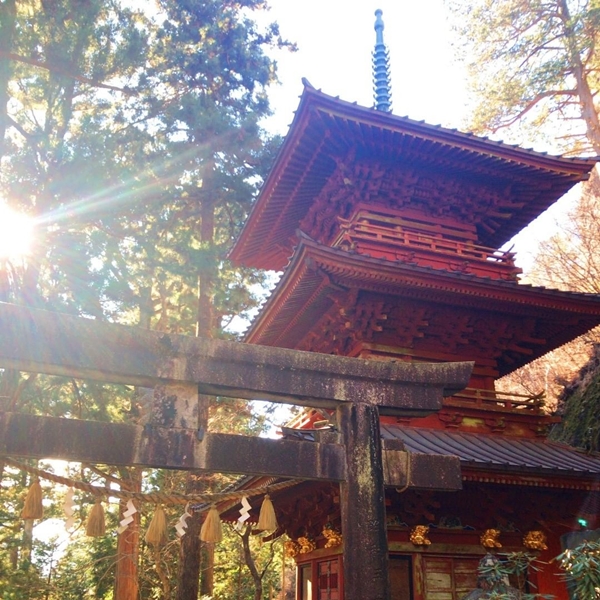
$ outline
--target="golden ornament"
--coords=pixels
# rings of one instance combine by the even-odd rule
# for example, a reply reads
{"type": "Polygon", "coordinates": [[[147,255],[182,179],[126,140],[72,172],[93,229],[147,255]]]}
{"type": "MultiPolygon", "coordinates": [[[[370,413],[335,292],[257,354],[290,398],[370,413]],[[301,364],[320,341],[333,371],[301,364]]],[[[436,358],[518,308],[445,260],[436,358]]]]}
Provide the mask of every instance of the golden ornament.
{"type": "Polygon", "coordinates": [[[286,557],[292,558],[298,555],[300,551],[300,545],[296,542],[292,540],[289,540],[284,543],[284,552],[286,557]]]}
{"type": "Polygon", "coordinates": [[[488,529],[483,532],[480,538],[481,545],[489,549],[497,548],[501,548],[502,544],[498,540],[501,533],[499,529],[488,529]]]}
{"type": "Polygon", "coordinates": [[[425,525],[417,525],[411,530],[409,538],[412,543],[417,546],[427,546],[431,544],[431,542],[428,538],[429,530],[429,526],[425,525]]]}
{"type": "Polygon", "coordinates": [[[316,549],[316,543],[312,540],[307,537],[300,537],[296,540],[299,545],[299,554],[306,554],[311,552],[316,549]]]}
{"type": "Polygon", "coordinates": [[[545,550],[548,548],[546,544],[546,535],[541,531],[537,530],[534,530],[527,532],[523,539],[523,545],[527,548],[533,550],[545,550]]]}
{"type": "Polygon", "coordinates": [[[341,545],[343,539],[341,533],[330,527],[325,527],[322,531],[322,535],[327,540],[324,547],[327,548],[331,548],[336,547],[341,545]]]}

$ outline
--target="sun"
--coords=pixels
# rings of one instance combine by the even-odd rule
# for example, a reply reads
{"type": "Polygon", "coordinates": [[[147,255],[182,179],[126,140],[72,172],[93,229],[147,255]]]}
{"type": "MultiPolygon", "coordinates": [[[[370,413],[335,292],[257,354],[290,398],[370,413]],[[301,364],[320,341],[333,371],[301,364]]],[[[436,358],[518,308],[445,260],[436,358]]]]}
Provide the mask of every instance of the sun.
{"type": "Polygon", "coordinates": [[[33,222],[31,218],[24,214],[16,212],[4,204],[0,203],[0,260],[5,259],[14,260],[21,259],[28,255],[31,246],[33,235],[33,222]]]}

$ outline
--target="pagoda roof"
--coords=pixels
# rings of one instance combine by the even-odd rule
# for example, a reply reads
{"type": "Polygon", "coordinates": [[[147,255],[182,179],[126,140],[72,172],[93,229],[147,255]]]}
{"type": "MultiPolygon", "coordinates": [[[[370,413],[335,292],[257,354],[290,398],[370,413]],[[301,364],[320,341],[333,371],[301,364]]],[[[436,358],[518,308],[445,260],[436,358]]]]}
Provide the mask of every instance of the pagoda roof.
{"type": "Polygon", "coordinates": [[[561,475],[597,478],[600,473],[600,457],[596,454],[586,453],[568,445],[548,440],[517,438],[491,434],[481,434],[402,426],[391,424],[381,423],[382,439],[398,439],[402,441],[407,451],[419,453],[459,457],[463,466],[475,467],[542,476],[561,475]]]}
{"type": "MultiPolygon", "coordinates": [[[[576,476],[596,480],[600,474],[600,454],[587,452],[569,445],[544,438],[521,438],[499,434],[488,434],[401,425],[381,419],[380,424],[381,436],[385,446],[386,440],[401,440],[406,451],[413,453],[452,456],[459,456],[462,466],[497,471],[544,476],[576,476]]],[[[282,427],[283,438],[296,438],[305,441],[315,441],[315,429],[295,429],[282,427]]],[[[525,483],[516,481],[512,483],[525,483]]]]}
{"type": "Polygon", "coordinates": [[[499,223],[487,224],[479,242],[495,249],[510,239],[578,182],[587,179],[597,159],[554,156],[433,125],[350,103],[331,97],[306,85],[288,133],[249,217],[230,255],[235,262],[260,268],[281,269],[286,263],[296,242],[294,232],[340,161],[366,159],[383,164],[407,165],[424,170],[431,169],[457,179],[480,181],[503,188],[512,184],[511,194],[516,201],[499,223]]]}
{"type": "Polygon", "coordinates": [[[410,300],[424,301],[450,307],[458,307],[500,313],[507,318],[527,317],[537,322],[538,336],[545,340],[545,344],[533,344],[526,355],[511,355],[510,360],[499,361],[499,374],[504,375],[584,333],[600,323],[600,296],[595,294],[567,292],[508,281],[422,266],[410,263],[380,259],[325,246],[301,235],[299,244],[290,263],[275,288],[246,333],[244,340],[249,343],[295,348],[320,318],[332,305],[332,294],[340,290],[355,290],[377,293],[410,300]]]}

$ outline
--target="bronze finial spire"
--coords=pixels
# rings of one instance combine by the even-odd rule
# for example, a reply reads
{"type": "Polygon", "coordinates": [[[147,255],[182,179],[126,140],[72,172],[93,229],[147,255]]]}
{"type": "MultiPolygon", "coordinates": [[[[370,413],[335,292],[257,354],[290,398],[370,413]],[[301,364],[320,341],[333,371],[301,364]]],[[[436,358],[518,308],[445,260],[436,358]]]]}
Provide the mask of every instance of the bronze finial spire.
{"type": "Polygon", "coordinates": [[[391,82],[389,70],[389,57],[388,50],[383,40],[383,34],[384,24],[382,18],[382,10],[378,8],[375,12],[376,18],[374,28],[376,32],[376,42],[373,54],[373,68],[375,109],[385,112],[391,112],[391,82]]]}

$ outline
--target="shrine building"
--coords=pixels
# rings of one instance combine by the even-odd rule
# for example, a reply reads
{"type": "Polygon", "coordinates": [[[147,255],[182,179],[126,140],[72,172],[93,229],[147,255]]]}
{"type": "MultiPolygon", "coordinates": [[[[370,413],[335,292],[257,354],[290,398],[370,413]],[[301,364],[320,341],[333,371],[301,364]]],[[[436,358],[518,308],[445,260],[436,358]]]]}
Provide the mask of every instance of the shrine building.
{"type": "MultiPolygon", "coordinates": [[[[468,389],[445,399],[442,410],[425,417],[380,416],[383,444],[410,452],[460,457],[462,482],[454,492],[414,487],[386,489],[387,530],[393,600],[458,600],[477,586],[477,565],[486,552],[530,551],[540,556],[542,570],[530,573],[524,589],[566,600],[568,591],[554,561],[569,532],[598,528],[600,459],[546,438],[555,418],[545,411],[542,396],[520,396],[496,392],[495,381],[600,324],[600,298],[595,295],[566,292],[520,284],[514,253],[501,249],[516,234],[575,185],[587,179],[597,160],[553,156],[392,115],[385,83],[387,64],[375,47],[376,108],[366,108],[328,96],[306,83],[294,120],[250,216],[231,254],[234,263],[284,273],[245,336],[247,343],[385,361],[431,362],[474,361],[474,371],[468,389]]],[[[297,600],[340,600],[344,597],[338,484],[307,481],[273,495],[280,527],[276,535],[287,533],[298,570],[297,600]]],[[[312,409],[282,430],[284,435],[314,441],[336,428],[334,414],[312,409]]]]}

